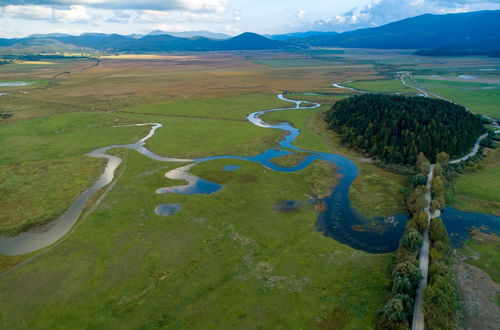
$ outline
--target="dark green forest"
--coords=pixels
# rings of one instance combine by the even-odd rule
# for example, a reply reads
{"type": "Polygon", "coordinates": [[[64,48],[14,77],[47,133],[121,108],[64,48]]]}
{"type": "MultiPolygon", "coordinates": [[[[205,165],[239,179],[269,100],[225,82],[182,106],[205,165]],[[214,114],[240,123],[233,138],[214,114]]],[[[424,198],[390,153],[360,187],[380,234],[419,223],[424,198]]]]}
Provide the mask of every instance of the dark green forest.
{"type": "Polygon", "coordinates": [[[442,100],[420,97],[374,94],[367,94],[353,97],[337,102],[326,114],[325,119],[331,128],[341,135],[343,143],[375,158],[391,163],[414,165],[417,159],[417,155],[421,152],[434,163],[439,152],[446,152],[453,158],[467,154],[474,145],[477,139],[485,130],[480,117],[467,111],[464,107],[442,100]]]}

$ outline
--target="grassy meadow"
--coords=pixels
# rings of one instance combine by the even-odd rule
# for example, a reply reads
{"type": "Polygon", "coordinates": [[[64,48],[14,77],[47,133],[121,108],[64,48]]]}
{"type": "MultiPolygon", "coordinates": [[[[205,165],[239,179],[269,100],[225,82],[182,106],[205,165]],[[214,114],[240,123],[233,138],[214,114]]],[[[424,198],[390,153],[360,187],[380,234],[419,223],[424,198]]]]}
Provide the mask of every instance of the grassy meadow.
{"type": "Polygon", "coordinates": [[[478,164],[474,164],[470,167],[466,167],[466,172],[460,176],[456,181],[455,186],[456,194],[452,205],[462,210],[495,214],[500,216],[500,197],[498,193],[499,180],[500,176],[500,156],[499,143],[496,149],[487,149],[486,156],[478,164]]]}
{"type": "MultiPolygon", "coordinates": [[[[179,183],[164,178],[165,172],[179,165],[152,161],[132,151],[119,151],[124,158],[116,182],[100,203],[88,209],[69,234],[53,246],[26,256],[0,257],[0,286],[3,292],[0,302],[0,323],[6,327],[56,328],[61,327],[150,327],[199,328],[208,321],[215,327],[326,327],[330,324],[342,324],[351,329],[371,328],[376,312],[389,290],[386,272],[391,256],[376,256],[354,250],[318,233],[315,228],[318,211],[308,201],[310,194],[327,194],[337,178],[331,164],[318,162],[298,173],[279,173],[268,170],[257,164],[231,161],[215,161],[198,165],[191,171],[203,178],[224,184],[224,189],[213,195],[156,195],[155,189],[179,183]],[[163,203],[179,203],[182,210],[174,216],[162,217],[154,213],[155,207],[163,203]],[[299,210],[284,213],[272,207],[288,199],[301,201],[299,210]],[[235,163],[243,167],[235,172],[222,172],[223,165],[235,163]]],[[[107,145],[133,143],[146,134],[148,127],[112,127],[136,123],[158,122],[164,125],[145,146],[163,156],[198,157],[227,154],[254,155],[276,145],[284,133],[254,126],[246,121],[246,115],[254,111],[293,105],[275,98],[277,93],[311,91],[331,93],[330,79],[345,80],[349,74],[366,77],[366,67],[351,66],[325,76],[322,68],[314,69],[299,67],[272,68],[253,63],[233,54],[204,55],[104,58],[98,66],[90,67],[94,61],[85,60],[57,63],[57,71],[72,73],[57,76],[53,70],[37,70],[20,64],[0,71],[0,81],[16,80],[19,75],[48,82],[31,88],[27,94],[10,92],[2,97],[7,112],[13,115],[0,123],[0,137],[5,144],[0,161],[0,188],[9,195],[2,203],[1,230],[14,231],[46,222],[62,213],[79,193],[89,187],[102,170],[105,161],[84,156],[93,149],[107,145]]],[[[309,127],[302,138],[314,149],[328,149],[309,127]]],[[[297,154],[274,161],[289,167],[305,155],[297,154]]],[[[332,103],[345,96],[324,96],[332,103]]]]}
{"type": "Polygon", "coordinates": [[[500,262],[500,237],[496,235],[491,235],[478,232],[475,232],[472,239],[466,243],[465,247],[461,249],[462,253],[467,256],[466,262],[479,268],[486,272],[496,283],[500,283],[500,269],[497,267],[500,262]]]}
{"type": "Polygon", "coordinates": [[[464,82],[445,80],[435,80],[420,78],[416,79],[417,83],[426,89],[438,95],[470,108],[472,111],[490,116],[494,118],[500,118],[500,111],[497,105],[500,101],[500,84],[491,84],[468,82],[464,82]]]}
{"type": "Polygon", "coordinates": [[[52,221],[62,214],[81,193],[89,187],[89,183],[96,179],[104,167],[105,160],[98,160],[87,157],[74,157],[69,158],[40,161],[4,166],[0,167],[0,191],[2,191],[2,198],[0,202],[0,208],[2,212],[0,216],[0,233],[16,233],[35,224],[41,224],[52,221]]]}
{"type": "Polygon", "coordinates": [[[387,79],[385,80],[357,81],[350,82],[344,84],[345,86],[361,90],[370,92],[383,93],[393,93],[410,94],[414,94],[417,92],[413,89],[403,85],[399,79],[387,79]]]}
{"type": "Polygon", "coordinates": [[[271,207],[282,199],[306,200],[305,194],[313,193],[308,184],[308,177],[314,167],[292,174],[274,172],[252,163],[223,160],[197,165],[192,172],[224,184],[224,190],[212,196],[155,195],[154,190],[171,183],[162,176],[173,164],[155,162],[129,150],[123,174],[101,204],[78,224],[72,234],[47,251],[0,277],[2,296],[0,303],[2,325],[9,327],[57,328],[62,325],[73,328],[89,327],[108,328],[116,327],[137,328],[143,327],[200,328],[208,323],[215,328],[280,327],[314,327],[318,324],[333,322],[354,329],[371,327],[375,312],[388,292],[388,278],[384,276],[390,258],[356,251],[322,235],[315,230],[315,211],[312,205],[304,204],[297,212],[281,213],[271,207]],[[182,208],[178,214],[168,217],[157,216],[153,210],[159,203],[179,203],[182,208]],[[241,170],[223,176],[222,167],[227,164],[242,165],[241,170]]]}

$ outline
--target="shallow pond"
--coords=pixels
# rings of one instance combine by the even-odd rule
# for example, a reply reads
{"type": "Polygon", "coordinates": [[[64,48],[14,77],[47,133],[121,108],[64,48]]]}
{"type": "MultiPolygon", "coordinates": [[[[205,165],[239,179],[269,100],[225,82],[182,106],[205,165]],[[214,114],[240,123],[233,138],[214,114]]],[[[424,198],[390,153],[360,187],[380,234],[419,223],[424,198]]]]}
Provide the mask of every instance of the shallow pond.
{"type": "Polygon", "coordinates": [[[239,165],[227,165],[223,167],[223,170],[226,171],[235,171],[241,168],[241,166],[239,165]]]}
{"type": "Polygon", "coordinates": [[[164,216],[168,216],[173,215],[179,212],[181,208],[182,207],[178,204],[163,204],[156,207],[155,212],[157,215],[164,216]]]}
{"type": "Polygon", "coordinates": [[[298,210],[303,203],[303,202],[292,200],[281,200],[276,203],[272,208],[280,212],[292,212],[298,210]]]}
{"type": "Polygon", "coordinates": [[[461,246],[466,240],[471,239],[470,231],[476,229],[486,233],[500,235],[500,217],[493,215],[470,212],[466,212],[458,210],[452,207],[447,207],[441,216],[442,219],[445,224],[451,239],[452,246],[461,246]]]}
{"type": "Polygon", "coordinates": [[[5,82],[0,82],[0,87],[18,87],[31,85],[35,84],[32,82],[14,81],[9,81],[5,82]]]}

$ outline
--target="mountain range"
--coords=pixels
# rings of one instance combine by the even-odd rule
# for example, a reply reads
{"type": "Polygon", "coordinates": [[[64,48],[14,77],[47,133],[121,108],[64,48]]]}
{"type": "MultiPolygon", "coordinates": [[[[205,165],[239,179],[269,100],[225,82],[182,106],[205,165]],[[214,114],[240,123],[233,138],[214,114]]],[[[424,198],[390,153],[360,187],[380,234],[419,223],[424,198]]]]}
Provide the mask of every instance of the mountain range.
{"type": "Polygon", "coordinates": [[[293,39],[301,39],[313,37],[318,36],[323,36],[334,35],[338,33],[336,32],[330,32],[312,31],[309,31],[305,32],[296,32],[284,34],[266,35],[265,36],[271,39],[276,40],[283,41],[293,39]]]}
{"type": "Polygon", "coordinates": [[[76,36],[62,34],[32,35],[26,38],[0,39],[0,53],[12,53],[19,51],[46,52],[63,51],[136,52],[203,51],[247,50],[279,49],[317,47],[329,47],[399,49],[422,49],[420,55],[446,55],[448,51],[454,54],[497,54],[500,49],[500,10],[440,15],[427,14],[391,23],[378,27],[361,29],[342,33],[314,31],[265,36],[247,32],[234,37],[205,31],[192,31],[181,33],[171,33],[163,31],[154,31],[146,35],[128,35],[96,33],[86,33],[76,36]]]}
{"type": "Polygon", "coordinates": [[[361,48],[402,49],[435,48],[449,46],[457,48],[490,49],[500,49],[500,10],[495,11],[484,11],[454,14],[437,15],[427,14],[391,23],[378,27],[361,29],[334,35],[323,35],[311,37],[299,42],[311,46],[327,46],[361,48]]]}
{"type": "Polygon", "coordinates": [[[150,35],[162,35],[167,34],[176,37],[186,38],[199,37],[203,37],[211,39],[226,39],[231,38],[231,36],[223,33],[216,33],[208,31],[200,30],[202,31],[192,31],[176,32],[172,32],[159,30],[155,30],[151,32],[146,35],[152,36],[150,35]]]}

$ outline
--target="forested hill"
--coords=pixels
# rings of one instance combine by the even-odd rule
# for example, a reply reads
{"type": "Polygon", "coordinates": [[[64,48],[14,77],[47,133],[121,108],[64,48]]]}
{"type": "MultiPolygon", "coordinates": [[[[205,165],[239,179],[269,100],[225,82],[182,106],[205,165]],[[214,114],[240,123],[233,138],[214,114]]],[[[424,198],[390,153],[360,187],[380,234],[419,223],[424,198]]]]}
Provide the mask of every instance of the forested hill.
{"type": "Polygon", "coordinates": [[[394,22],[381,26],[350,31],[334,35],[316,35],[299,42],[312,46],[345,47],[352,48],[413,49],[417,48],[424,49],[431,49],[441,47],[452,47],[463,49],[472,49],[493,50],[500,49],[500,10],[494,11],[484,11],[439,15],[427,14],[394,22]]]}
{"type": "Polygon", "coordinates": [[[414,165],[419,153],[423,152],[427,158],[434,162],[437,153],[444,151],[454,158],[468,153],[484,130],[481,118],[469,112],[463,107],[446,101],[421,97],[411,97],[375,94],[359,95],[338,102],[327,112],[325,118],[331,128],[341,134],[342,142],[351,146],[374,157],[390,163],[394,163],[414,165]]]}

